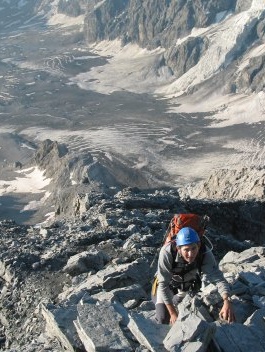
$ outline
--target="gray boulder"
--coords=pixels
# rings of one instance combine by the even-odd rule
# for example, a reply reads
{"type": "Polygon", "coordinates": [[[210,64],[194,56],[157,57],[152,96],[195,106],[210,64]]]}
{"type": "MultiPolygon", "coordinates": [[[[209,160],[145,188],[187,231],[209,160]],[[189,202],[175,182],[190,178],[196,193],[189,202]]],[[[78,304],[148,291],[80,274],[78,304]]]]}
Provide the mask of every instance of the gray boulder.
{"type": "Polygon", "coordinates": [[[63,270],[72,276],[74,276],[78,275],[82,273],[88,272],[92,270],[97,271],[102,269],[109,259],[107,255],[104,252],[96,250],[89,250],[91,251],[82,252],[71,257],[70,258],[67,263],[64,267],[63,270]]]}

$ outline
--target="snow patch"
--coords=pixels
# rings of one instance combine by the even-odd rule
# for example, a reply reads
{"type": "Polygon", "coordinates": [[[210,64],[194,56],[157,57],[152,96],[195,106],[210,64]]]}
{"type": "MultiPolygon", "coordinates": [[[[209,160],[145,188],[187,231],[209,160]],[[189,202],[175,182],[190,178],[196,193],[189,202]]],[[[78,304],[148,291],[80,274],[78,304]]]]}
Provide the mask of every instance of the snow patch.
{"type": "Polygon", "coordinates": [[[83,25],[84,21],[84,15],[82,15],[75,17],[71,17],[64,14],[60,14],[56,13],[50,17],[48,21],[48,25],[59,25],[63,28],[65,27],[74,26],[83,25]]]}
{"type": "MultiPolygon", "coordinates": [[[[162,94],[171,97],[176,97],[181,95],[193,87],[203,82],[212,77],[221,70],[229,65],[231,58],[231,54],[238,40],[245,31],[246,26],[254,25],[254,23],[259,15],[264,11],[264,5],[261,10],[257,6],[248,11],[243,12],[228,18],[219,24],[205,29],[204,35],[206,36],[209,42],[209,46],[208,49],[197,64],[179,78],[175,80],[170,84],[167,84],[163,87],[156,90],[157,94],[162,94]]],[[[197,30],[198,35],[202,33],[202,31],[197,30]]],[[[263,0],[263,6],[265,3],[263,0]]]]}
{"type": "Polygon", "coordinates": [[[56,25],[60,25],[63,28],[73,26],[79,26],[84,24],[84,21],[85,15],[81,15],[76,17],[71,17],[64,14],[58,13],[58,8],[59,0],[55,0],[50,3],[51,9],[48,13],[47,16],[48,19],[47,24],[52,26],[56,25]]]}
{"type": "Polygon", "coordinates": [[[31,167],[33,168],[23,169],[16,172],[22,176],[17,177],[13,180],[7,181],[0,180],[0,196],[1,196],[7,193],[41,193],[46,191],[42,189],[50,184],[51,179],[45,178],[44,171],[39,170],[37,167],[31,167]]]}
{"type": "Polygon", "coordinates": [[[218,23],[222,21],[226,16],[228,13],[228,11],[224,11],[222,12],[218,12],[220,13],[216,14],[216,19],[214,20],[218,23]]]}
{"type": "Polygon", "coordinates": [[[177,107],[173,102],[171,106],[168,110],[168,113],[200,113],[212,112],[212,117],[213,121],[210,127],[225,127],[237,124],[244,123],[250,124],[265,120],[265,92],[259,92],[258,94],[254,93],[250,95],[228,95],[224,96],[216,95],[209,96],[207,100],[200,97],[193,96],[192,103],[190,97],[177,100],[177,107]]]}
{"type": "Polygon", "coordinates": [[[106,1],[107,0],[103,0],[99,2],[94,6],[94,10],[98,8],[103,5],[106,1]]]}
{"type": "Polygon", "coordinates": [[[81,88],[87,90],[93,90],[105,94],[111,94],[112,92],[125,90],[137,93],[154,93],[154,87],[160,87],[172,79],[172,72],[165,66],[161,66],[164,49],[159,48],[151,51],[141,48],[135,44],[129,44],[123,47],[121,46],[120,41],[108,42],[105,41],[91,48],[93,52],[102,56],[109,56],[107,65],[94,67],[88,72],[79,74],[71,78],[69,82],[77,84],[81,88]]]}
{"type": "Polygon", "coordinates": [[[35,210],[40,209],[43,204],[49,197],[51,194],[50,192],[46,192],[44,196],[38,202],[37,200],[31,201],[21,210],[20,209],[20,213],[22,213],[26,211],[35,210]]]}
{"type": "Polygon", "coordinates": [[[251,9],[254,10],[264,10],[265,5],[265,1],[263,0],[252,0],[252,2],[251,9]]]}
{"type": "Polygon", "coordinates": [[[81,60],[79,61],[84,60],[94,59],[97,57],[95,56],[82,56],[78,57],[74,57],[74,61],[78,61],[81,60]]]}
{"type": "Polygon", "coordinates": [[[72,172],[71,171],[70,176],[71,184],[74,185],[78,184],[77,183],[74,179],[74,173],[72,172]]]}
{"type": "Polygon", "coordinates": [[[34,150],[35,152],[35,148],[32,147],[25,143],[23,143],[22,142],[21,147],[24,148],[31,150],[34,150]]]}

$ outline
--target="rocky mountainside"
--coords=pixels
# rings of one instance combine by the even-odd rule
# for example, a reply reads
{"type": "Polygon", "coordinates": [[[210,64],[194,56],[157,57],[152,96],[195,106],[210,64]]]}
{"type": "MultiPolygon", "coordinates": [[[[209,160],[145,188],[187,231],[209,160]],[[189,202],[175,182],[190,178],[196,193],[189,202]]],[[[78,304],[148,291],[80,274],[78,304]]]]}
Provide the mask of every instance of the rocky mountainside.
{"type": "MultiPolygon", "coordinates": [[[[52,207],[57,217],[78,217],[97,201],[95,194],[100,193],[111,196],[125,188],[128,184],[132,187],[140,190],[151,189],[150,184],[143,172],[138,172],[129,169],[125,171],[125,166],[120,164],[118,160],[103,158],[94,160],[92,156],[86,153],[78,156],[68,152],[66,146],[46,139],[39,147],[32,158],[30,164],[38,167],[45,172],[45,177],[51,179],[49,186],[50,195],[44,203],[39,211],[45,215],[52,207]]],[[[225,169],[216,170],[205,180],[199,182],[188,184],[175,190],[181,200],[186,201],[190,199],[194,202],[214,204],[218,203],[233,204],[237,212],[236,219],[242,211],[242,218],[253,218],[259,224],[263,223],[265,185],[264,180],[264,168],[257,168],[253,167],[247,168],[238,168],[233,170],[225,169]]],[[[248,238],[250,230],[248,226],[239,227],[235,226],[234,213],[231,211],[231,216],[227,222],[234,228],[233,235],[241,239],[248,238]]],[[[259,244],[263,243],[263,230],[257,230],[257,236],[259,244]]],[[[165,189],[165,185],[160,188],[158,180],[153,180],[154,189],[165,189]]],[[[208,212],[212,219],[216,216],[209,205],[208,212]]],[[[172,208],[169,203],[167,208],[172,208]]]]}
{"type": "Polygon", "coordinates": [[[264,201],[265,195],[264,182],[265,176],[265,172],[264,168],[247,167],[232,170],[226,169],[216,170],[205,180],[197,183],[189,184],[179,190],[182,196],[196,199],[223,200],[221,199],[230,200],[258,200],[264,201]]]}
{"type": "MultiPolygon", "coordinates": [[[[55,217],[47,223],[20,226],[12,221],[0,221],[0,350],[9,352],[82,351],[205,351],[210,352],[265,351],[264,338],[265,253],[264,172],[262,168],[218,171],[201,184],[188,186],[179,190],[156,187],[151,188],[143,173],[135,174],[122,169],[118,159],[103,158],[95,160],[92,155],[70,155],[66,146],[46,139],[32,157],[31,165],[39,167],[51,181],[48,188],[51,195],[39,211],[45,214],[52,209],[55,217]],[[182,212],[194,212],[208,215],[211,219],[207,232],[220,266],[231,286],[237,322],[231,325],[219,320],[220,299],[215,287],[206,283],[203,291],[194,297],[188,296],[179,307],[180,315],[175,326],[158,326],[154,319],[154,306],[150,298],[151,285],[156,266],[156,257],[172,214],[182,212]],[[138,189],[145,184],[147,189],[138,189]]],[[[209,88],[219,89],[228,92],[263,91],[264,55],[264,1],[148,1],[102,0],[95,1],[37,0],[35,10],[39,16],[50,16],[55,13],[84,18],[84,34],[88,43],[105,39],[119,39],[124,43],[135,43],[151,49],[159,47],[163,49],[159,65],[169,67],[180,94],[192,93],[204,83],[209,88]],[[206,65],[215,48],[219,60],[212,60],[213,65],[206,65]],[[203,76],[197,77],[193,72],[200,72],[203,76]]],[[[14,1],[19,8],[26,4],[31,12],[30,1],[14,1]]],[[[5,1],[3,6],[11,2],[5,1]]]]}
{"type": "Polygon", "coordinates": [[[59,185],[65,184],[64,190],[79,183],[58,206],[54,220],[35,226],[20,226],[11,221],[2,221],[0,225],[0,290],[0,338],[1,350],[35,352],[44,351],[108,351],[112,350],[133,351],[171,351],[175,348],[212,352],[216,351],[231,352],[240,345],[241,351],[250,351],[250,345],[259,351],[265,350],[263,339],[264,333],[264,284],[265,280],[264,265],[264,239],[265,231],[264,202],[250,199],[237,201],[197,200],[179,196],[178,190],[168,189],[141,190],[136,188],[107,187],[104,183],[97,182],[89,171],[76,173],[81,168],[74,169],[65,147],[47,139],[37,150],[32,160],[54,180],[50,185],[52,194],[56,194],[59,185]],[[194,297],[188,297],[179,307],[180,315],[177,323],[172,326],[157,325],[154,319],[154,306],[150,298],[151,284],[156,268],[157,254],[172,215],[181,212],[194,212],[208,215],[211,219],[207,229],[207,236],[213,245],[213,250],[232,289],[237,323],[230,325],[219,320],[220,298],[217,294],[215,286],[207,285],[202,292],[194,297]],[[191,333],[182,338],[174,330],[186,332],[188,326],[191,333]]]}
{"type": "Polygon", "coordinates": [[[0,226],[0,290],[0,342],[2,351],[72,351],[146,351],[172,351],[173,345],[183,351],[188,347],[193,351],[219,351],[230,352],[242,343],[241,351],[249,351],[250,343],[259,351],[264,351],[264,320],[264,284],[265,280],[264,265],[264,237],[265,226],[262,206],[257,208],[257,203],[217,203],[187,200],[181,201],[177,192],[172,190],[143,191],[127,188],[112,195],[100,192],[86,195],[79,216],[74,219],[61,218],[39,226],[19,226],[11,221],[1,221],[0,226]],[[207,236],[213,244],[214,252],[224,272],[232,287],[234,305],[238,323],[230,325],[219,321],[220,298],[216,293],[215,286],[208,285],[199,296],[188,297],[179,308],[180,314],[177,324],[171,327],[156,324],[154,320],[154,306],[150,299],[151,281],[156,268],[156,257],[172,214],[180,212],[194,212],[210,215],[211,221],[207,230],[207,236]],[[185,331],[189,325],[190,336],[182,337],[175,333],[175,329],[185,331]]]}

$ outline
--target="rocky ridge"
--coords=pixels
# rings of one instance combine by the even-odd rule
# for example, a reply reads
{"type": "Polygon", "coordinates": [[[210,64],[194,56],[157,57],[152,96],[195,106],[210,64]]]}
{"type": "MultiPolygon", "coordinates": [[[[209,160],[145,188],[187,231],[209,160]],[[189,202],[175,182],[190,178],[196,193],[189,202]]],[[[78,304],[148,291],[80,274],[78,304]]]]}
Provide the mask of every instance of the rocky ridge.
{"type": "MultiPolygon", "coordinates": [[[[264,308],[264,202],[251,199],[232,201],[196,200],[173,189],[144,190],[139,188],[109,187],[89,173],[74,163],[64,146],[46,139],[40,146],[31,161],[44,171],[54,181],[49,185],[52,195],[47,208],[55,201],[57,205],[55,220],[34,226],[20,226],[11,221],[2,221],[0,225],[0,244],[1,248],[0,265],[1,306],[0,323],[0,342],[2,351],[93,351],[97,350],[154,351],[173,350],[178,345],[181,351],[188,346],[193,350],[228,351],[235,349],[234,339],[244,339],[247,335],[250,342],[258,334],[264,334],[262,319],[264,308]],[[228,326],[218,321],[218,311],[220,300],[213,286],[208,285],[199,296],[187,298],[179,308],[180,316],[177,324],[171,327],[157,325],[154,320],[154,306],[150,299],[152,277],[156,269],[156,257],[172,215],[181,212],[193,212],[210,215],[211,221],[206,235],[213,244],[214,252],[232,288],[238,324],[228,326]],[[64,200],[61,196],[56,200],[56,191],[61,183],[68,189],[71,184],[72,190],[64,200]],[[192,327],[193,335],[183,338],[174,331],[187,331],[186,326],[192,327]]],[[[262,351],[264,347],[260,338],[255,339],[255,349],[262,351]]],[[[219,181],[219,189],[224,184],[219,181]]]]}
{"type": "MultiPolygon", "coordinates": [[[[160,183],[154,178],[150,180],[150,175],[132,170],[113,157],[111,162],[104,157],[96,159],[87,153],[76,155],[69,152],[66,146],[50,140],[45,140],[39,146],[28,164],[37,166],[46,172],[44,176],[52,180],[48,188],[51,195],[43,205],[42,213],[53,207],[58,218],[66,216],[75,217],[86,211],[98,201],[99,194],[105,194],[108,198],[129,185],[142,190],[152,189],[150,183],[156,189],[165,189],[165,185],[160,183]]],[[[202,204],[206,202],[222,204],[224,200],[229,204],[236,204],[237,209],[241,209],[242,217],[256,217],[262,223],[265,188],[264,177],[264,168],[251,166],[231,169],[217,169],[205,180],[180,187],[176,191],[182,200],[197,199],[202,204]],[[245,209],[245,203],[249,213],[245,209]]],[[[210,216],[214,219],[214,214],[209,208],[210,216]]],[[[247,237],[247,227],[242,235],[247,237]]],[[[228,220],[231,225],[234,221],[232,217],[228,220]]],[[[237,235],[238,231],[234,231],[234,235],[237,235]]]]}
{"type": "Polygon", "coordinates": [[[200,348],[210,351],[217,347],[224,351],[230,351],[234,344],[224,345],[224,333],[229,341],[239,334],[242,340],[247,333],[261,352],[264,348],[262,339],[256,338],[257,334],[264,334],[264,322],[259,317],[264,316],[264,249],[255,237],[264,225],[253,211],[255,204],[244,205],[252,217],[244,216],[237,203],[217,204],[180,199],[177,191],[171,190],[142,191],[138,189],[126,188],[113,195],[95,191],[83,198],[85,203],[78,217],[56,219],[49,223],[36,226],[19,226],[11,221],[1,221],[1,256],[0,260],[1,294],[0,298],[1,346],[2,351],[93,351],[97,350],[152,351],[172,350],[178,345],[181,351],[189,345],[194,352],[200,348]],[[176,326],[159,326],[154,321],[154,306],[150,299],[151,282],[155,269],[154,260],[172,214],[180,212],[194,212],[215,214],[209,226],[207,235],[214,245],[214,251],[232,288],[238,322],[231,325],[213,323],[218,317],[217,311],[220,304],[220,299],[212,286],[206,287],[200,297],[189,297],[180,308],[180,317],[176,326]],[[235,214],[246,222],[241,227],[252,228],[252,238],[248,237],[239,241],[233,235],[231,217],[235,214]],[[195,335],[182,339],[173,331],[180,325],[184,332],[186,324],[192,327],[195,335]],[[201,335],[201,325],[206,334],[201,335]],[[197,325],[189,325],[195,319],[197,325]]]}
{"type": "Polygon", "coordinates": [[[254,199],[264,200],[265,194],[264,182],[265,178],[265,171],[264,167],[242,167],[244,168],[230,169],[223,169],[215,170],[206,180],[193,184],[189,184],[179,190],[181,195],[184,197],[188,197],[196,199],[204,199],[219,200],[223,199],[230,200],[256,200],[254,199]]]}

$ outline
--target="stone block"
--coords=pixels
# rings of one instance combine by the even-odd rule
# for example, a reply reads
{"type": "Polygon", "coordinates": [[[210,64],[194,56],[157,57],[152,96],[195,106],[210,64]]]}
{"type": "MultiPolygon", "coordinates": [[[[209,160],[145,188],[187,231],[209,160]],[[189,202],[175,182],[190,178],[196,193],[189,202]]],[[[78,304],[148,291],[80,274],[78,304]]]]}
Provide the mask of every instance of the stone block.
{"type": "Polygon", "coordinates": [[[259,296],[255,295],[252,297],[254,305],[259,308],[265,308],[265,297],[263,296],[259,296]]]}
{"type": "Polygon", "coordinates": [[[263,282],[257,285],[253,286],[249,288],[249,291],[251,295],[258,295],[265,296],[265,283],[263,280],[263,282]]]}
{"type": "Polygon", "coordinates": [[[258,273],[248,272],[240,272],[239,274],[239,278],[245,283],[250,286],[255,285],[256,285],[260,284],[264,282],[260,275],[258,273]]]}
{"type": "Polygon", "coordinates": [[[182,318],[177,320],[174,324],[165,338],[163,342],[165,347],[169,351],[188,351],[192,352],[201,351],[199,352],[207,351],[208,346],[214,336],[215,331],[216,327],[214,323],[209,323],[201,319],[193,313],[191,313],[182,318]]]}
{"type": "Polygon", "coordinates": [[[77,349],[82,347],[81,343],[76,332],[73,322],[77,316],[77,312],[75,304],[71,307],[56,307],[52,305],[41,305],[41,311],[44,318],[46,322],[46,328],[47,332],[51,337],[55,337],[60,343],[63,346],[63,350],[67,352],[73,352],[77,349]]]}
{"type": "Polygon", "coordinates": [[[108,261],[108,257],[107,256],[104,252],[95,250],[89,250],[91,251],[87,251],[80,253],[79,253],[71,257],[70,258],[67,263],[64,267],[63,270],[72,276],[74,276],[87,272],[91,270],[95,270],[97,271],[102,269],[107,262],[108,261]]]}
{"type": "Polygon", "coordinates": [[[133,350],[128,340],[124,335],[120,325],[122,322],[123,318],[109,302],[102,302],[99,304],[79,303],[77,307],[78,314],[77,318],[74,322],[77,332],[87,352],[93,352],[98,351],[105,352],[118,351],[131,352],[133,350]]]}
{"type": "Polygon", "coordinates": [[[265,308],[264,308],[256,310],[245,322],[244,325],[248,327],[252,332],[253,334],[263,347],[265,350],[265,338],[264,340],[265,332],[265,308]]]}
{"type": "Polygon", "coordinates": [[[264,347],[257,338],[247,326],[240,324],[236,323],[230,324],[221,324],[217,323],[217,329],[215,335],[215,340],[218,344],[221,349],[226,352],[248,352],[252,351],[263,352],[265,351],[264,347]]]}
{"type": "Polygon", "coordinates": [[[240,255],[239,253],[233,251],[229,251],[220,261],[219,265],[221,266],[226,263],[235,263],[238,259],[240,255]]]}
{"type": "Polygon", "coordinates": [[[152,316],[150,312],[146,312],[148,316],[144,315],[144,313],[133,313],[129,315],[129,320],[128,327],[132,333],[141,345],[145,346],[149,351],[156,352],[161,352],[166,351],[163,344],[163,340],[169,331],[171,327],[170,325],[158,324],[156,322],[152,316]]]}
{"type": "Polygon", "coordinates": [[[136,302],[139,302],[145,299],[146,300],[147,299],[147,295],[146,293],[140,285],[136,284],[130,286],[118,288],[108,292],[104,291],[101,292],[97,294],[93,295],[93,297],[102,301],[106,300],[111,301],[117,301],[125,305],[128,301],[133,300],[136,302]]]}
{"type": "Polygon", "coordinates": [[[233,308],[235,315],[237,324],[238,323],[244,323],[249,316],[253,314],[253,312],[257,309],[249,302],[251,301],[241,300],[237,299],[239,298],[233,297],[232,304],[233,304],[233,308]]]}
{"type": "Polygon", "coordinates": [[[247,285],[242,282],[238,280],[236,280],[231,286],[231,290],[232,294],[236,295],[240,295],[246,293],[248,290],[249,289],[247,285]]]}
{"type": "Polygon", "coordinates": [[[76,294],[82,291],[87,291],[91,294],[94,294],[98,292],[103,289],[106,290],[110,290],[115,289],[119,287],[124,287],[132,284],[137,283],[143,286],[148,282],[149,274],[150,267],[147,261],[143,259],[138,259],[133,262],[119,265],[112,264],[107,266],[103,269],[97,272],[97,274],[87,278],[84,282],[69,288],[62,293],[58,296],[60,300],[64,300],[69,298],[72,294],[76,294]]]}

